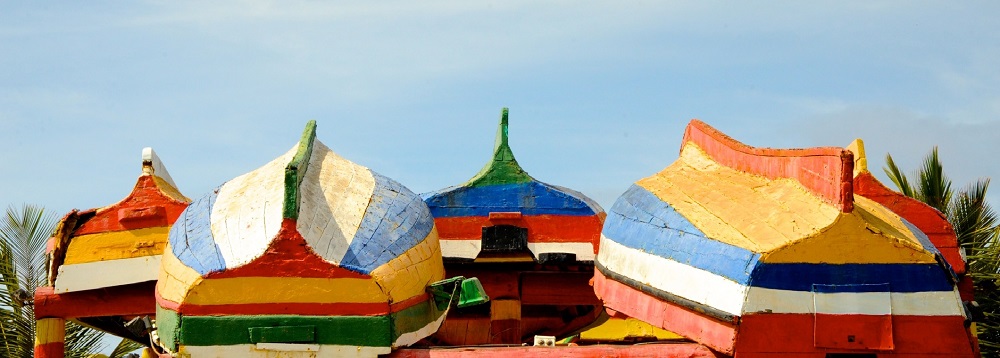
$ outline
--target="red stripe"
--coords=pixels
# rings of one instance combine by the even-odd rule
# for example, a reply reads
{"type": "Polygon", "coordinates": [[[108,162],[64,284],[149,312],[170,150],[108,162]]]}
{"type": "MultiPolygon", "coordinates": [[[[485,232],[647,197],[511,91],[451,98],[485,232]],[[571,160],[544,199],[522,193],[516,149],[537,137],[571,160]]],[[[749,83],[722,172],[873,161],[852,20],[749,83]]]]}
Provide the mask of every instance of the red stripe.
{"type": "Polygon", "coordinates": [[[714,358],[719,357],[706,347],[695,343],[683,343],[671,342],[660,344],[653,343],[630,345],[559,346],[553,347],[481,347],[473,346],[457,348],[437,348],[429,349],[407,348],[397,349],[384,357],[390,358],[467,358],[480,357],[509,358],[557,358],[580,357],[616,357],[620,358],[663,357],[714,358]]]}
{"type": "Polygon", "coordinates": [[[334,278],[348,278],[371,279],[371,276],[348,270],[327,261],[315,253],[297,230],[295,219],[282,219],[281,227],[276,237],[261,256],[242,266],[236,268],[208,274],[205,278],[272,277],[334,278]]]}
{"type": "Polygon", "coordinates": [[[124,200],[105,208],[97,209],[96,215],[88,219],[71,234],[77,236],[88,234],[130,230],[141,228],[159,227],[172,225],[177,219],[182,211],[187,207],[188,203],[177,201],[163,194],[157,186],[152,176],[145,175],[139,177],[133,191],[124,200]],[[136,220],[127,220],[132,211],[120,209],[145,209],[155,215],[136,220]]]}
{"type": "Polygon", "coordinates": [[[360,303],[348,302],[324,303],[273,303],[239,304],[205,305],[179,304],[161,297],[157,291],[156,302],[162,307],[186,315],[200,316],[209,315],[276,315],[283,314],[321,316],[374,316],[390,314],[406,309],[428,300],[429,296],[424,293],[399,302],[389,304],[385,302],[360,303]]]}
{"type": "Polygon", "coordinates": [[[752,353],[772,353],[776,352],[815,353],[845,350],[837,349],[816,348],[816,344],[832,341],[846,341],[848,335],[855,335],[855,341],[867,339],[863,334],[891,334],[892,353],[897,354],[939,354],[943,357],[973,357],[972,344],[961,316],[891,316],[891,327],[884,326],[884,322],[889,316],[839,315],[824,315],[814,318],[813,314],[750,314],[742,316],[736,349],[737,354],[752,353]]]}
{"type": "Polygon", "coordinates": [[[34,295],[35,319],[54,317],[63,318],[97,317],[102,316],[130,316],[155,314],[156,303],[150,293],[154,292],[154,285],[151,281],[96,290],[92,290],[55,294],[53,286],[45,286],[37,288],[34,295]]]}
{"type": "Polygon", "coordinates": [[[561,242],[583,242],[593,244],[596,253],[603,221],[601,216],[539,215],[535,216],[523,216],[519,219],[491,219],[486,216],[456,217],[445,217],[435,218],[435,224],[438,230],[439,238],[443,240],[477,240],[481,239],[483,227],[501,224],[518,226],[528,229],[528,242],[536,243],[561,242]]]}
{"type": "Polygon", "coordinates": [[[53,342],[40,345],[34,346],[34,358],[64,358],[64,350],[65,346],[64,342],[53,342]]]}
{"type": "Polygon", "coordinates": [[[594,291],[604,302],[607,307],[648,323],[674,332],[724,353],[732,355],[736,336],[736,328],[733,324],[721,322],[698,313],[648,295],[604,276],[599,270],[595,270],[594,283],[594,291]]]}

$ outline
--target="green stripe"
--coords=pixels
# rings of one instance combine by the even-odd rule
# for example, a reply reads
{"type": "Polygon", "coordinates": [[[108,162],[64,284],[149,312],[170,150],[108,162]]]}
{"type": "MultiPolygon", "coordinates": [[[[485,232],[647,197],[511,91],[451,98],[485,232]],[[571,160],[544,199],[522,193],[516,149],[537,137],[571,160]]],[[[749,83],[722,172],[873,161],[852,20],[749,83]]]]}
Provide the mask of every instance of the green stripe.
{"type": "Polygon", "coordinates": [[[186,316],[181,318],[182,326],[179,334],[180,344],[191,346],[233,345],[244,344],[251,344],[250,328],[289,326],[315,326],[315,343],[329,345],[349,345],[383,347],[389,347],[392,342],[390,335],[390,318],[385,316],[312,316],[276,315],[274,316],[186,316]]]}
{"type": "Polygon", "coordinates": [[[465,184],[465,186],[474,187],[491,185],[525,183],[533,180],[519,165],[514,157],[508,142],[508,108],[503,108],[495,144],[493,159],[484,168],[465,184]]]}
{"type": "Polygon", "coordinates": [[[444,312],[437,309],[430,300],[419,303],[413,306],[391,314],[393,324],[395,330],[393,336],[394,340],[403,334],[416,331],[424,327],[428,324],[438,319],[444,312]]]}
{"type": "Polygon", "coordinates": [[[316,120],[311,120],[307,124],[299,143],[297,151],[295,155],[285,169],[285,181],[284,179],[285,193],[283,207],[283,218],[297,219],[299,206],[300,192],[299,187],[307,171],[316,135],[316,120]]]}
{"type": "Polygon", "coordinates": [[[278,327],[252,327],[249,329],[250,339],[252,343],[315,343],[315,326],[280,326],[278,327]]]}
{"type": "Polygon", "coordinates": [[[178,313],[164,308],[158,305],[156,307],[156,323],[158,336],[162,344],[172,351],[177,351],[177,336],[176,334],[180,323],[178,313]]]}

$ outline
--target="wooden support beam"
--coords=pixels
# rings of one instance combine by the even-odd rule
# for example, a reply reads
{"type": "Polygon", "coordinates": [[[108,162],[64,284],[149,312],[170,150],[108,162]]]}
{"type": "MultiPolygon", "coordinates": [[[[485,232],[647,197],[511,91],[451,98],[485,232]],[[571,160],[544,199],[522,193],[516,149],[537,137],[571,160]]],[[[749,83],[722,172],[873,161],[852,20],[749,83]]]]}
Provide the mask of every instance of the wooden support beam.
{"type": "Polygon", "coordinates": [[[34,353],[34,357],[39,358],[60,358],[64,357],[65,343],[65,326],[66,320],[61,318],[44,318],[37,320],[36,325],[34,353]]]}
{"type": "Polygon", "coordinates": [[[521,301],[514,299],[491,300],[490,335],[492,344],[516,344],[521,343],[521,301]]]}
{"type": "Polygon", "coordinates": [[[526,272],[521,274],[521,284],[520,289],[522,303],[526,305],[602,305],[602,302],[598,299],[589,283],[593,276],[593,272],[526,272]]]}
{"type": "Polygon", "coordinates": [[[155,315],[156,304],[154,295],[155,287],[154,281],[136,284],[109,288],[59,294],[55,294],[53,287],[48,286],[40,287],[36,290],[34,299],[35,315],[37,319],[46,318],[74,318],[89,317],[155,315]]]}

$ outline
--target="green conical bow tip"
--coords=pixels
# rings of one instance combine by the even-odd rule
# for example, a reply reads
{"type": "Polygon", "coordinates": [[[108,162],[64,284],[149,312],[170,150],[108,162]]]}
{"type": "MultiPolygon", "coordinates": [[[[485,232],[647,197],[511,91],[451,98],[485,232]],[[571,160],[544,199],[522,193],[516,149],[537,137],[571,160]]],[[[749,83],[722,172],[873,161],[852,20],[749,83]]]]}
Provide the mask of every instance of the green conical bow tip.
{"type": "Polygon", "coordinates": [[[466,186],[473,187],[492,185],[511,184],[529,182],[533,180],[519,165],[514,157],[508,142],[508,108],[502,108],[500,123],[497,133],[493,158],[482,170],[466,183],[466,186]]]}

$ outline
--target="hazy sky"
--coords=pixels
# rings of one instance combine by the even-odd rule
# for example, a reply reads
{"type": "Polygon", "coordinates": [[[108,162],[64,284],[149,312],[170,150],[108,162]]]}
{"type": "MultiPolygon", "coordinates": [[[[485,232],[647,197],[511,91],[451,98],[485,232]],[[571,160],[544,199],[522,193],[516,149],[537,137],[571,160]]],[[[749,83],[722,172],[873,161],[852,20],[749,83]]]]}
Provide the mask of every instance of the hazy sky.
{"type": "MultiPolygon", "coordinates": [[[[35,203],[58,213],[108,205],[126,196],[140,173],[140,151],[147,145],[155,148],[184,193],[193,199],[232,178],[260,166],[294,146],[307,120],[318,120],[319,139],[341,155],[395,179],[419,194],[459,183],[474,175],[489,158],[500,108],[510,107],[511,144],[521,165],[540,180],[577,189],[607,207],[633,182],[656,172],[676,160],[684,125],[695,117],[750,145],[777,147],[845,146],[857,136],[866,140],[874,172],[881,174],[882,157],[889,151],[907,169],[915,168],[932,146],[938,145],[947,171],[959,186],[978,177],[1000,177],[994,154],[1000,147],[1000,26],[1000,3],[887,1],[784,2],[750,5],[740,2],[504,1],[397,1],[352,3],[286,1],[2,2],[0,10],[0,205],[35,203]]],[[[992,203],[1000,202],[999,182],[993,188],[992,203]]]]}

